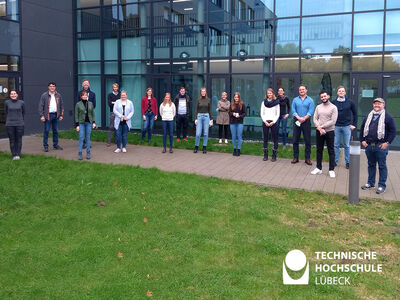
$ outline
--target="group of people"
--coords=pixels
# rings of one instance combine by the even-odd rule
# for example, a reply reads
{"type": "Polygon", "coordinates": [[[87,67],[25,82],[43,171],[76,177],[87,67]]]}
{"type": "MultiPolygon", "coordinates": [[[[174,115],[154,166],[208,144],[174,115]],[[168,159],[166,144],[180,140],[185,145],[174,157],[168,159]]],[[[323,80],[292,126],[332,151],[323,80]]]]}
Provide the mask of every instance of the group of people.
{"type": "MultiPolygon", "coordinates": [[[[327,146],[329,158],[329,177],[335,177],[334,167],[338,164],[340,145],[343,144],[346,168],[350,166],[350,143],[351,133],[357,126],[357,109],[353,101],[346,97],[346,90],[344,86],[337,87],[337,98],[331,102],[329,93],[323,89],[319,95],[321,102],[315,109],[313,99],[307,95],[307,85],[301,84],[298,89],[299,95],[293,99],[291,104],[282,87],[277,90],[278,97],[272,88],[267,89],[260,111],[264,138],[264,161],[269,160],[268,146],[270,131],[272,143],[272,162],[277,160],[279,127],[282,127],[283,147],[286,148],[287,134],[287,123],[290,112],[293,118],[293,164],[299,163],[299,141],[302,133],[305,144],[305,163],[311,166],[311,117],[316,129],[317,165],[310,173],[314,175],[322,174],[322,163],[324,144],[327,146]]],[[[365,189],[375,188],[376,166],[379,165],[379,179],[376,193],[381,194],[386,190],[387,173],[386,158],[389,146],[396,136],[396,126],[393,118],[385,109],[385,100],[377,97],[373,102],[373,109],[364,119],[360,128],[360,141],[363,146],[368,160],[368,182],[360,188],[365,189]]],[[[169,152],[173,154],[173,136],[174,118],[176,122],[177,141],[188,141],[187,132],[192,102],[183,86],[173,100],[170,93],[166,93],[159,108],[151,87],[146,90],[145,95],[141,100],[141,111],[143,122],[142,141],[151,140],[153,127],[158,115],[161,117],[163,132],[163,153],[167,153],[167,136],[169,136],[169,152]]],[[[246,115],[246,108],[239,93],[235,92],[231,103],[226,92],[222,92],[217,105],[218,114],[216,121],[219,127],[219,143],[228,143],[229,128],[232,136],[233,156],[241,156],[243,121],[246,115]]],[[[110,124],[108,134],[107,146],[111,146],[113,132],[115,132],[116,153],[126,153],[127,134],[131,127],[131,120],[134,114],[134,105],[124,90],[120,91],[118,83],[113,83],[112,91],[108,96],[108,103],[110,110],[110,124]]],[[[91,159],[91,131],[96,128],[94,110],[96,106],[96,94],[90,90],[90,83],[85,79],[82,83],[82,90],[77,93],[75,108],[75,128],[79,132],[78,159],[83,160],[82,150],[86,147],[86,159],[91,159]]],[[[49,82],[47,91],[41,95],[39,103],[39,116],[44,125],[43,146],[45,152],[49,152],[48,137],[51,126],[53,134],[53,149],[64,150],[58,143],[58,121],[63,120],[64,108],[61,94],[57,92],[55,82],[49,82]]],[[[5,102],[6,127],[9,138],[13,161],[20,159],[24,129],[25,104],[18,96],[18,91],[10,90],[10,99],[5,102]]],[[[203,135],[202,153],[207,154],[209,127],[213,126],[212,103],[207,94],[207,89],[203,87],[196,102],[194,122],[196,130],[194,154],[199,151],[200,140],[203,135]]]]}

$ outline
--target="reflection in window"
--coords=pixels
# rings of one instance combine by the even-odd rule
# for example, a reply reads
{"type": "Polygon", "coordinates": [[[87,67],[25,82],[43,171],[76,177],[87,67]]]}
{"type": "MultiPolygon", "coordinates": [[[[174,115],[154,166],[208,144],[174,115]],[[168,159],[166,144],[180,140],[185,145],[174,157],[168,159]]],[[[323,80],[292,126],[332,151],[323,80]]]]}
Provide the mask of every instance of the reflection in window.
{"type": "Polygon", "coordinates": [[[276,30],[276,45],[275,54],[299,54],[299,39],[300,23],[300,19],[296,18],[297,19],[286,19],[277,21],[276,30]]]}
{"type": "Polygon", "coordinates": [[[121,29],[137,28],[141,28],[150,27],[150,20],[151,22],[150,13],[150,3],[142,3],[140,4],[136,4],[126,5],[120,6],[120,12],[119,16],[121,23],[121,29]]]}
{"type": "Polygon", "coordinates": [[[400,1],[396,0],[386,0],[386,7],[387,9],[400,8],[400,1]]]}
{"type": "Polygon", "coordinates": [[[169,5],[169,1],[164,1],[160,2],[157,2],[153,3],[153,26],[156,27],[165,27],[169,26],[170,22],[170,15],[171,13],[169,5]]]}
{"type": "Polygon", "coordinates": [[[154,54],[154,58],[169,58],[170,56],[170,46],[171,42],[170,39],[169,30],[166,28],[158,28],[160,29],[155,29],[153,35],[153,43],[152,45],[154,54]]]}
{"type": "Polygon", "coordinates": [[[386,26],[385,31],[386,29],[385,42],[385,51],[400,50],[400,11],[388,11],[386,14],[386,26]]]}
{"type": "Polygon", "coordinates": [[[203,24],[205,21],[205,9],[206,5],[205,0],[199,0],[195,1],[173,1],[173,4],[171,16],[172,23],[176,25],[182,25],[203,24]]]}
{"type": "Polygon", "coordinates": [[[204,26],[191,26],[179,27],[173,28],[173,57],[176,58],[183,58],[183,59],[191,57],[202,57],[206,56],[206,37],[204,34],[204,26]]]}
{"type": "Polygon", "coordinates": [[[300,0],[286,0],[284,1],[276,1],[276,9],[275,13],[277,17],[281,17],[298,16],[300,15],[300,0]]]}
{"type": "Polygon", "coordinates": [[[210,67],[210,73],[229,73],[229,60],[227,59],[224,59],[220,60],[211,60],[209,61],[210,67]]]}
{"type": "Polygon", "coordinates": [[[230,0],[210,0],[208,10],[208,21],[209,23],[220,22],[224,22],[229,21],[230,17],[230,0]]]}
{"type": "Polygon", "coordinates": [[[353,55],[352,60],[353,67],[353,71],[381,71],[382,67],[382,55],[381,53],[371,54],[362,54],[362,53],[357,55],[353,55]]]}
{"type": "Polygon", "coordinates": [[[100,39],[89,39],[87,40],[78,40],[77,47],[78,45],[78,60],[80,61],[95,60],[100,60],[100,39]]]}
{"type": "Polygon", "coordinates": [[[77,32],[92,32],[101,31],[101,24],[100,9],[98,8],[96,9],[90,9],[78,10],[77,13],[77,32]]]}
{"type": "Polygon", "coordinates": [[[148,30],[140,29],[142,30],[132,30],[121,32],[121,59],[142,59],[149,58],[150,54],[149,35],[148,30]]]}
{"type": "Polygon", "coordinates": [[[372,0],[374,1],[368,0],[355,0],[354,6],[354,10],[356,11],[373,10],[383,9],[384,7],[384,0],[372,0]]]}
{"type": "Polygon", "coordinates": [[[317,17],[311,17],[303,18],[302,25],[302,51],[304,54],[313,53],[325,53],[350,52],[351,44],[351,25],[352,17],[349,13],[348,15],[341,15],[317,17]]]}
{"type": "Polygon", "coordinates": [[[0,55],[0,71],[19,71],[19,57],[17,56],[10,56],[0,55]]]}
{"type": "Polygon", "coordinates": [[[13,20],[17,21],[19,19],[18,16],[18,0],[0,0],[0,19],[4,19],[13,20]]]}
{"type": "Polygon", "coordinates": [[[301,58],[301,72],[310,72],[333,71],[350,71],[351,54],[345,54],[342,56],[333,56],[329,55],[321,56],[306,56],[301,58]]]}
{"type": "Polygon", "coordinates": [[[302,14],[305,15],[326,14],[329,13],[336,13],[351,12],[352,10],[352,0],[325,0],[323,1],[323,5],[316,4],[315,0],[303,0],[302,8],[303,12],[302,14]]]}
{"type": "Polygon", "coordinates": [[[102,8],[103,16],[102,22],[103,30],[110,30],[117,31],[118,29],[118,11],[116,6],[107,6],[109,7],[104,7],[102,8]]]}
{"type": "Polygon", "coordinates": [[[229,25],[227,24],[215,24],[209,26],[209,48],[210,56],[214,57],[221,56],[229,56],[229,25]]]}
{"type": "Polygon", "coordinates": [[[324,72],[326,73],[312,74],[301,74],[301,82],[307,85],[308,92],[306,93],[314,100],[315,104],[320,104],[319,92],[323,89],[327,90],[331,96],[331,98],[336,99],[336,89],[339,85],[343,85],[348,90],[350,82],[350,77],[348,73],[343,73],[343,74],[324,72]]]}
{"type": "Polygon", "coordinates": [[[237,59],[233,59],[232,62],[232,72],[235,73],[268,73],[272,70],[270,70],[271,63],[269,58],[254,58],[250,59],[242,60],[237,59]]]}
{"type": "Polygon", "coordinates": [[[297,57],[276,57],[275,60],[275,72],[298,72],[299,70],[299,58],[297,57]]]}
{"type": "Polygon", "coordinates": [[[81,8],[90,7],[99,6],[100,4],[100,0],[79,0],[75,1],[77,2],[77,8],[81,8]]]}
{"type": "Polygon", "coordinates": [[[385,54],[384,57],[384,70],[387,71],[400,71],[400,54],[398,51],[397,53],[385,54]]]}
{"type": "MultiPolygon", "coordinates": [[[[141,103],[140,99],[143,97],[145,89],[148,87],[147,84],[146,77],[142,76],[133,76],[125,75],[122,76],[121,85],[122,88],[127,91],[128,99],[132,100],[134,107],[134,112],[140,112],[141,108],[141,103]]],[[[135,113],[131,120],[133,129],[140,129],[142,124],[142,117],[140,113],[135,113]]]]}
{"type": "Polygon", "coordinates": [[[354,15],[354,26],[353,49],[354,52],[377,51],[382,51],[383,35],[383,12],[374,12],[372,13],[363,13],[354,15]]]}

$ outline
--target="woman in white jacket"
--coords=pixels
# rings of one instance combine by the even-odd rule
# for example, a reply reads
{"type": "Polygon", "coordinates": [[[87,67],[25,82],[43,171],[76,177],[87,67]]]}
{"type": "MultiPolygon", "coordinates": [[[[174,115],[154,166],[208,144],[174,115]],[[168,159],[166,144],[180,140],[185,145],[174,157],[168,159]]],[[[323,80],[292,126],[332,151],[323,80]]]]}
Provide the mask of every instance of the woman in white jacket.
{"type": "Polygon", "coordinates": [[[163,136],[163,148],[162,153],[166,153],[166,145],[167,133],[169,136],[169,141],[170,147],[168,152],[173,153],[172,147],[173,145],[173,121],[176,114],[176,109],[175,104],[171,101],[171,97],[170,93],[166,93],[164,97],[164,99],[160,106],[159,110],[161,118],[162,118],[163,136]]]}
{"type": "Polygon", "coordinates": [[[121,152],[121,137],[122,139],[122,151],[123,153],[127,152],[126,148],[127,140],[127,134],[131,127],[131,119],[134,114],[134,107],[132,102],[127,97],[127,92],[122,90],[120,95],[121,99],[117,100],[114,105],[113,111],[115,116],[114,122],[114,126],[116,130],[117,149],[113,152],[117,153],[121,152]]]}
{"type": "Polygon", "coordinates": [[[277,122],[280,115],[280,111],[279,100],[277,100],[274,92],[272,88],[268,88],[266,92],[266,98],[261,104],[260,114],[263,122],[264,146],[264,161],[268,160],[268,145],[269,131],[271,131],[272,140],[274,144],[273,146],[272,157],[271,161],[273,162],[277,160],[276,159],[278,148],[278,129],[277,122]]]}

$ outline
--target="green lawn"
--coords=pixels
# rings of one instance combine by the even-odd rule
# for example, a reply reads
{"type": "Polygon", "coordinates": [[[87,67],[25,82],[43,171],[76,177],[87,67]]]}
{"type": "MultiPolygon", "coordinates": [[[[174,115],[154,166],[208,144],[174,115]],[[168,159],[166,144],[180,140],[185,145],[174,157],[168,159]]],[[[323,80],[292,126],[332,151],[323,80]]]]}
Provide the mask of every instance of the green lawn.
{"type": "Polygon", "coordinates": [[[357,206],[347,204],[343,198],[336,195],[281,189],[275,189],[220,179],[120,165],[111,165],[63,160],[49,157],[24,155],[20,161],[11,161],[9,154],[0,153],[0,254],[0,299],[147,299],[146,293],[151,290],[153,299],[393,299],[400,296],[400,203],[364,200],[357,206]],[[314,284],[313,251],[376,251],[384,273],[350,273],[351,286],[323,286],[314,284]],[[301,249],[310,259],[310,284],[306,286],[285,286],[282,282],[282,264],[287,252],[293,249],[301,249]],[[97,201],[105,201],[107,206],[96,206],[97,201]]]}
{"type": "MultiPolygon", "coordinates": [[[[141,141],[141,133],[130,132],[128,135],[128,143],[131,144],[146,145],[159,147],[163,147],[162,136],[160,135],[153,135],[150,143],[141,141]]],[[[263,141],[244,141],[242,145],[242,154],[263,156],[263,141]]],[[[216,152],[231,153],[233,150],[231,139],[228,145],[222,144],[218,144],[218,139],[213,138],[209,138],[208,143],[207,150],[216,152]]],[[[194,137],[189,137],[189,140],[186,142],[182,140],[179,142],[176,141],[176,137],[174,137],[173,147],[181,149],[194,149],[195,139],[194,137]]],[[[282,145],[279,144],[278,157],[292,159],[293,157],[293,149],[291,145],[288,145],[286,149],[282,149],[282,145]]],[[[92,131],[92,140],[94,141],[107,142],[107,131],[96,130],[98,131],[92,131]]],[[[78,139],[78,133],[74,130],[66,130],[64,131],[59,131],[59,137],[69,139],[78,139]]],[[[316,160],[316,147],[312,145],[311,154],[311,160],[316,160]]],[[[300,153],[299,158],[304,160],[304,146],[300,145],[300,153]]],[[[328,154],[325,148],[323,159],[328,162],[328,154]]],[[[272,152],[272,145],[270,141],[269,146],[269,155],[271,158],[272,152]]],[[[200,141],[200,148],[202,148],[202,138],[200,141]]]]}

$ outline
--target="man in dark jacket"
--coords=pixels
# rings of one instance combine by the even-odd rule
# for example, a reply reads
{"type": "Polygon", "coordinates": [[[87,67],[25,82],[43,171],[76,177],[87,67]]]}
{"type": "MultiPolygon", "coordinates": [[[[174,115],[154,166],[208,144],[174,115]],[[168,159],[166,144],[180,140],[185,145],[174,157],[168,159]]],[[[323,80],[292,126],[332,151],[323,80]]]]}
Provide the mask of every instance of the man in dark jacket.
{"type": "Polygon", "coordinates": [[[174,103],[176,108],[176,124],[177,140],[179,143],[181,136],[181,130],[183,130],[183,137],[184,141],[187,141],[187,131],[190,114],[191,104],[191,100],[189,96],[186,92],[185,87],[181,87],[179,92],[174,99],[174,103]]]}
{"type": "Polygon", "coordinates": [[[94,92],[90,90],[90,84],[89,80],[85,79],[82,82],[82,90],[80,90],[77,92],[75,104],[79,102],[81,99],[80,95],[81,91],[86,91],[88,94],[88,101],[92,102],[95,109],[96,105],[96,96],[94,92]]]}
{"type": "Polygon", "coordinates": [[[52,127],[53,135],[53,146],[55,150],[63,150],[61,146],[58,145],[58,120],[63,120],[64,107],[63,106],[62,96],[56,90],[56,85],[53,81],[48,84],[48,91],[42,94],[40,98],[39,106],[39,110],[40,120],[44,123],[43,146],[45,152],[48,152],[48,134],[50,130],[50,126],[52,127]]]}
{"type": "Polygon", "coordinates": [[[115,82],[112,86],[112,92],[108,94],[108,103],[110,110],[109,128],[108,131],[107,147],[111,146],[111,142],[112,136],[115,130],[114,126],[114,122],[115,116],[113,110],[115,102],[120,99],[120,95],[119,84],[115,82]]]}
{"type": "Polygon", "coordinates": [[[386,163],[386,157],[388,153],[388,146],[393,141],[396,136],[396,126],[393,118],[385,109],[385,101],[381,98],[376,98],[373,102],[373,109],[363,120],[360,130],[360,141],[365,148],[365,152],[368,160],[368,182],[360,188],[364,190],[372,188],[375,186],[376,171],[376,165],[378,162],[379,170],[379,175],[378,188],[376,191],[377,194],[385,193],[387,176],[388,175],[386,163]]]}

